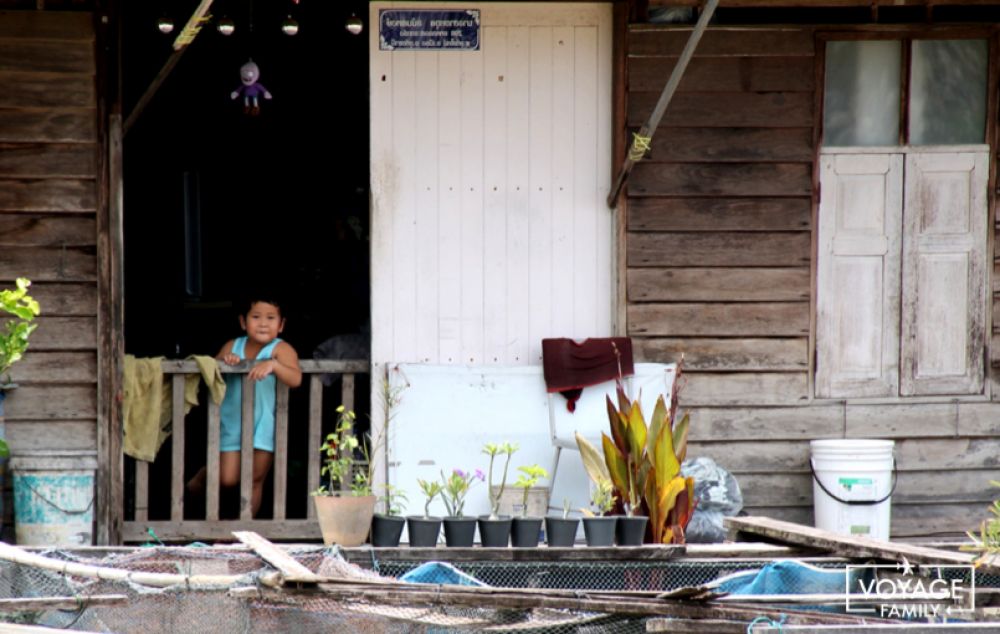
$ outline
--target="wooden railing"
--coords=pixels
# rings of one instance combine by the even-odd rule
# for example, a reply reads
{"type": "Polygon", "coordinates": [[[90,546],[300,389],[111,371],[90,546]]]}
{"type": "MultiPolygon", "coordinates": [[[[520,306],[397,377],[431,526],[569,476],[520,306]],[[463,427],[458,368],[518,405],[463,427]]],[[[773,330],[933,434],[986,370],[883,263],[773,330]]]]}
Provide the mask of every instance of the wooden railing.
{"type": "MultiPolygon", "coordinates": [[[[307,501],[305,518],[292,519],[286,516],[287,503],[289,422],[289,388],[279,381],[277,390],[274,459],[272,467],[273,481],[273,507],[271,519],[253,519],[251,512],[253,441],[253,384],[244,376],[252,366],[248,362],[234,367],[220,364],[222,373],[243,373],[243,421],[252,421],[242,426],[238,519],[220,519],[219,467],[220,407],[207,398],[207,466],[204,520],[185,519],[185,447],[186,423],[183,406],[185,375],[200,374],[195,361],[164,361],[164,373],[171,376],[173,392],[169,519],[150,520],[149,462],[135,460],[134,519],[123,521],[123,538],[127,543],[151,540],[151,533],[162,541],[230,540],[232,530],[253,530],[270,539],[291,540],[311,540],[320,538],[313,505],[307,501]]],[[[355,376],[370,373],[368,361],[301,360],[301,365],[305,380],[299,390],[308,387],[308,438],[305,495],[319,487],[321,454],[319,450],[322,439],[323,393],[322,374],[341,375],[342,387],[339,402],[327,405],[333,407],[340,404],[354,410],[356,401],[369,395],[356,395],[355,376]]],[[[160,454],[158,461],[167,458],[160,454]]]]}

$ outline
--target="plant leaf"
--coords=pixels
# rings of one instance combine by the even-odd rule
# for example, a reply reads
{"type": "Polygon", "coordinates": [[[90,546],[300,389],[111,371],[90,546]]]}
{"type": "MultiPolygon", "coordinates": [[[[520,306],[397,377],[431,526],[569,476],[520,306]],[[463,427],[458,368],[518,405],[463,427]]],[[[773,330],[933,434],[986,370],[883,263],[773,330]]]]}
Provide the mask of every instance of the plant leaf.
{"type": "Polygon", "coordinates": [[[655,444],[652,458],[657,474],[658,480],[657,485],[662,488],[669,482],[677,476],[680,470],[680,463],[674,452],[671,431],[668,426],[663,426],[660,431],[660,435],[655,444]]]}
{"type": "Polygon", "coordinates": [[[625,458],[615,445],[613,441],[606,434],[602,434],[602,442],[605,460],[612,482],[618,491],[620,499],[625,501],[629,499],[629,492],[628,488],[629,482],[628,467],[625,458]]]}
{"type": "MultiPolygon", "coordinates": [[[[662,515],[664,522],[673,515],[672,511],[674,511],[677,505],[678,497],[686,488],[686,482],[684,478],[679,477],[675,477],[664,487],[659,490],[657,499],[658,513],[662,515]]],[[[670,543],[661,540],[665,539],[661,532],[660,541],[657,543],[670,543]]],[[[675,533],[672,531],[669,532],[671,536],[675,533]]],[[[674,521],[669,523],[674,526],[674,521]]]]}
{"type": "Polygon", "coordinates": [[[602,480],[609,480],[611,479],[607,466],[601,453],[598,449],[578,432],[576,432],[575,437],[581,456],[584,467],[592,482],[596,484],[602,480]]]}
{"type": "Polygon", "coordinates": [[[665,403],[663,395],[660,395],[657,399],[649,424],[647,446],[646,450],[652,455],[655,443],[659,435],[660,431],[665,424],[669,425],[665,403]]]}
{"type": "Polygon", "coordinates": [[[686,458],[686,454],[688,434],[690,422],[690,413],[686,412],[679,423],[674,426],[672,437],[673,441],[674,452],[678,460],[682,463],[686,458]]]}
{"type": "Polygon", "coordinates": [[[631,456],[636,463],[640,460],[645,448],[647,433],[647,427],[639,403],[637,402],[632,406],[626,430],[626,437],[628,441],[628,450],[631,456]]]}

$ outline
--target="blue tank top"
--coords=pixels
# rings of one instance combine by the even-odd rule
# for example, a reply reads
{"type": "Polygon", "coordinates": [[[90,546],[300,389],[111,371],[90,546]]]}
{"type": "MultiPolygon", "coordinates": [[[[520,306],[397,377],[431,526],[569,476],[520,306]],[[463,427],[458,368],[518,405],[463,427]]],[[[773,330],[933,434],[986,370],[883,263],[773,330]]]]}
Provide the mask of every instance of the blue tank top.
{"type": "MultiPolygon", "coordinates": [[[[275,410],[277,377],[272,373],[254,384],[254,448],[274,452],[275,410]]],[[[239,451],[241,447],[242,387],[243,374],[225,374],[226,392],[220,411],[220,451],[239,451]]],[[[255,360],[260,361],[271,359],[273,351],[281,339],[276,338],[259,351],[255,360]]],[[[234,340],[231,352],[245,361],[245,346],[248,338],[244,336],[234,340]]]]}

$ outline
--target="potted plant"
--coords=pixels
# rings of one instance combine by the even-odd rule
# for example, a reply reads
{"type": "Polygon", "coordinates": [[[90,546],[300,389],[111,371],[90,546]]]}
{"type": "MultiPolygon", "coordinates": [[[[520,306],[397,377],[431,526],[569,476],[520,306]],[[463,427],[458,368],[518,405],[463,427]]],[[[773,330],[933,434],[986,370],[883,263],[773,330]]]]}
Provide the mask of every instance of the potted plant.
{"type": "Polygon", "coordinates": [[[512,521],[511,536],[512,545],[516,547],[537,547],[539,541],[542,522],[542,517],[531,517],[527,516],[529,490],[537,484],[539,480],[548,476],[547,470],[536,464],[528,466],[522,466],[517,469],[521,472],[513,486],[523,490],[521,515],[514,517],[512,521]]]}
{"type": "Polygon", "coordinates": [[[583,522],[586,544],[591,547],[610,546],[614,543],[618,517],[605,515],[610,512],[614,504],[614,487],[610,479],[602,478],[592,483],[590,509],[581,509],[584,515],[583,522]]]}
{"type": "Polygon", "coordinates": [[[547,543],[549,547],[573,547],[575,543],[577,530],[579,525],[579,518],[573,518],[569,517],[570,505],[569,499],[564,499],[563,504],[563,511],[561,516],[554,516],[550,515],[545,518],[545,532],[547,543]]]}
{"type": "Polygon", "coordinates": [[[383,495],[379,496],[378,501],[382,503],[386,513],[375,512],[372,519],[371,536],[371,544],[375,547],[398,547],[406,520],[402,515],[400,503],[408,500],[404,491],[386,483],[383,488],[383,495]]]}
{"type": "Polygon", "coordinates": [[[439,481],[418,479],[418,485],[425,496],[424,512],[423,516],[407,516],[407,523],[410,547],[436,547],[442,521],[440,517],[430,515],[429,507],[434,498],[442,493],[442,485],[439,481]]]}
{"type": "MultiPolygon", "coordinates": [[[[9,316],[0,332],[0,422],[3,422],[3,403],[9,391],[16,387],[9,374],[11,366],[21,359],[28,346],[28,339],[32,332],[37,328],[37,324],[31,323],[40,311],[39,303],[27,294],[31,282],[25,278],[17,278],[15,289],[0,290],[0,312],[9,316]]],[[[0,457],[5,458],[9,456],[9,448],[4,436],[4,430],[0,429],[0,457]]]]}
{"type": "Polygon", "coordinates": [[[509,516],[501,517],[499,513],[500,500],[505,489],[507,474],[512,455],[519,449],[517,444],[506,442],[500,444],[488,443],[484,446],[482,451],[489,456],[488,485],[491,511],[489,516],[477,518],[481,541],[483,547],[508,547],[512,520],[509,516]],[[495,459],[500,455],[506,456],[499,484],[495,489],[493,483],[493,471],[495,459]]]}
{"type": "Polygon", "coordinates": [[[335,431],[327,435],[325,444],[319,450],[325,454],[321,473],[328,481],[312,493],[325,545],[336,543],[344,547],[358,546],[364,543],[371,525],[376,499],[372,494],[367,471],[355,471],[355,452],[360,451],[367,460],[367,448],[359,442],[354,432],[355,414],[342,405],[337,408],[338,420],[335,431]]]}
{"type": "Polygon", "coordinates": [[[441,496],[447,510],[447,515],[443,520],[446,545],[450,547],[472,547],[474,540],[477,522],[476,518],[465,517],[463,513],[465,498],[472,484],[477,481],[485,481],[485,476],[479,468],[474,473],[455,469],[447,476],[441,471],[442,487],[441,496]]]}

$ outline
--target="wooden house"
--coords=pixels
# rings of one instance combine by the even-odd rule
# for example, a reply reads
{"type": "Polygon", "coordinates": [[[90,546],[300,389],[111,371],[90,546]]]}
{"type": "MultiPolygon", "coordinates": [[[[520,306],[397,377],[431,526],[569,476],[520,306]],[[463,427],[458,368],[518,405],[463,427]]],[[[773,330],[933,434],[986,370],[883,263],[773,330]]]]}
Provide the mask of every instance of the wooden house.
{"type": "MultiPolygon", "coordinates": [[[[692,410],[693,453],[708,454],[737,475],[749,512],[809,523],[813,512],[808,440],[820,438],[890,438],[895,440],[899,482],[893,497],[893,534],[901,536],[960,532],[976,525],[995,495],[1000,357],[994,337],[998,40],[999,3],[974,0],[721,0],[643,157],[633,168],[613,209],[606,203],[636,130],[646,121],[691,34],[702,3],[692,0],[605,3],[445,3],[438,8],[480,11],[479,48],[466,51],[390,51],[380,43],[380,10],[418,10],[422,3],[371,3],[367,24],[369,123],[372,375],[398,363],[492,366],[538,364],[541,337],[630,335],[642,361],[672,361],[684,354],[687,380],[681,403],[692,410]]],[[[97,542],[137,539],[133,511],[126,513],[119,399],[127,297],[129,196],[123,195],[122,100],[118,90],[120,4],[32,2],[0,13],[0,72],[7,80],[0,113],[0,284],[28,276],[45,310],[30,353],[14,372],[21,386],[7,404],[6,432],[15,452],[54,445],[97,453],[97,542]]],[[[169,517],[158,529],[183,522],[182,456],[174,459],[169,517]]],[[[277,518],[253,526],[264,535],[292,538],[309,521],[277,518]]],[[[212,518],[174,533],[179,538],[225,535],[226,524],[212,518]]],[[[310,443],[319,443],[319,428],[309,424],[310,443]]],[[[305,237],[310,220],[293,219],[305,237]]]]}

